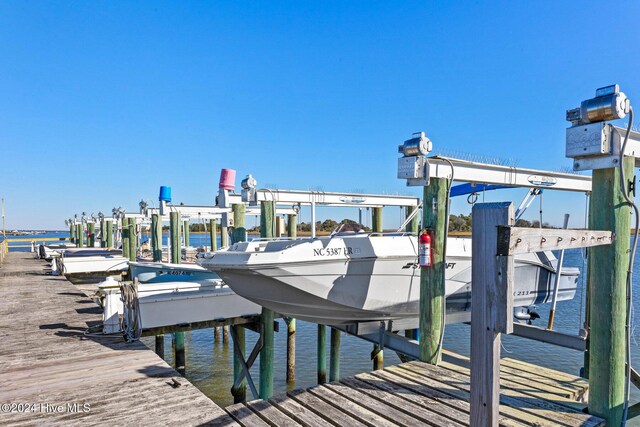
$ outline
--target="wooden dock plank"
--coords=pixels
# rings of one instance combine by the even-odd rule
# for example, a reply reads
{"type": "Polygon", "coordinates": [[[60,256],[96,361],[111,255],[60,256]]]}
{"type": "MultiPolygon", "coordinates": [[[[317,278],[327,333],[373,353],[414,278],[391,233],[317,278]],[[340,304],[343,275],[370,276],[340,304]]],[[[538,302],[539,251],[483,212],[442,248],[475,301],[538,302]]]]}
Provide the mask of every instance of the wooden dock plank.
{"type": "Polygon", "coordinates": [[[342,396],[330,389],[322,386],[317,386],[308,389],[308,392],[341,410],[350,416],[355,418],[369,427],[374,427],[378,426],[385,427],[392,427],[401,425],[385,418],[348,399],[343,398],[342,396]]]}
{"type": "Polygon", "coordinates": [[[225,409],[232,417],[236,421],[245,427],[269,427],[270,425],[252,411],[242,403],[238,403],[227,407],[225,409]]]}
{"type": "MultiPolygon", "coordinates": [[[[389,367],[384,370],[372,372],[372,375],[385,379],[387,382],[406,389],[414,393],[420,394],[439,401],[446,405],[451,406],[466,415],[459,420],[469,424],[469,411],[470,413],[469,395],[462,391],[454,388],[455,392],[450,394],[441,391],[441,387],[446,388],[447,384],[438,385],[434,388],[426,386],[425,384],[418,381],[409,380],[406,376],[396,374],[392,371],[393,367],[389,367]],[[460,395],[464,398],[459,398],[460,395]]],[[[517,420],[506,416],[501,412],[501,416],[499,419],[499,425],[505,427],[520,427],[526,425],[544,426],[544,423],[537,422],[534,424],[518,422],[517,420]]]]}
{"type": "Polygon", "coordinates": [[[280,395],[268,400],[270,403],[275,406],[295,420],[306,427],[323,427],[327,425],[327,420],[319,416],[309,409],[292,398],[286,395],[280,395]]]}
{"type": "Polygon", "coordinates": [[[409,414],[386,403],[376,399],[357,389],[351,387],[342,383],[329,383],[322,386],[331,390],[357,404],[375,413],[379,416],[398,423],[402,425],[432,425],[424,421],[415,418],[409,414]]]}
{"type": "Polygon", "coordinates": [[[364,383],[378,388],[382,391],[392,394],[393,398],[398,397],[406,400],[433,413],[438,414],[437,419],[441,416],[453,422],[457,425],[469,425],[469,414],[447,405],[436,399],[422,395],[418,393],[410,393],[408,389],[397,385],[390,381],[382,377],[369,374],[360,374],[355,377],[364,383]]]}
{"type": "Polygon", "coordinates": [[[314,412],[323,418],[328,422],[338,426],[347,425],[351,427],[365,427],[367,424],[361,422],[356,418],[351,416],[347,413],[342,411],[314,395],[310,392],[299,389],[287,392],[290,397],[314,412]]]}
{"type": "Polygon", "coordinates": [[[32,425],[36,424],[93,425],[101,424],[154,426],[170,424],[191,425],[233,426],[239,425],[226,413],[143,344],[139,342],[125,343],[121,337],[88,336],[84,333],[88,326],[101,322],[101,310],[72,284],[61,277],[44,276],[43,262],[35,259],[28,253],[10,253],[0,271],[0,339],[3,343],[0,347],[0,403],[34,403],[40,406],[33,412],[0,412],[0,425],[32,425]],[[176,379],[181,385],[174,389],[171,379],[176,379]],[[76,402],[82,410],[73,409],[76,402]],[[61,406],[61,410],[46,409],[61,406]]]}
{"type": "MultiPolygon", "coordinates": [[[[530,394],[521,392],[522,388],[516,385],[517,391],[506,385],[502,385],[500,403],[528,412],[536,416],[567,425],[594,425],[599,425],[602,420],[596,417],[581,412],[585,405],[574,402],[560,396],[553,396],[547,399],[542,399],[535,396],[535,391],[530,394]]],[[[437,379],[466,391],[470,391],[469,376],[453,370],[443,370],[442,368],[418,362],[410,362],[399,366],[404,369],[410,370],[422,375],[437,379]]]]}
{"type": "Polygon", "coordinates": [[[272,426],[277,427],[296,427],[301,425],[290,417],[282,412],[276,407],[272,406],[269,402],[262,400],[255,400],[245,404],[265,421],[272,426]]]}

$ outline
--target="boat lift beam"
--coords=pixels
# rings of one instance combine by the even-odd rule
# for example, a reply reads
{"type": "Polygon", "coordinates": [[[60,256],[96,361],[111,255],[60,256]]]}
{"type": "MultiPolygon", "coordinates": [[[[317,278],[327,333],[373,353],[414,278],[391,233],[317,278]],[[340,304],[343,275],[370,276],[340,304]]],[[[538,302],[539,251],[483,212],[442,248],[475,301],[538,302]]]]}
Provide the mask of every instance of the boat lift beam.
{"type": "MultiPolygon", "coordinates": [[[[425,160],[424,178],[414,180],[419,182],[412,183],[413,179],[409,181],[407,185],[416,185],[423,186],[431,178],[441,178],[452,179],[452,174],[455,181],[509,186],[514,187],[537,188],[583,192],[591,192],[591,177],[574,174],[531,169],[472,162],[453,158],[433,157],[421,158],[425,160]]],[[[406,159],[421,159],[418,157],[406,157],[398,159],[407,162],[411,161],[406,159]]]]}
{"type": "Polygon", "coordinates": [[[359,207],[373,207],[396,206],[404,207],[409,206],[417,206],[420,202],[419,198],[409,196],[364,194],[314,191],[255,189],[253,197],[249,201],[245,196],[245,201],[255,204],[264,201],[274,201],[278,204],[313,204],[317,206],[344,207],[352,206],[359,207]]]}

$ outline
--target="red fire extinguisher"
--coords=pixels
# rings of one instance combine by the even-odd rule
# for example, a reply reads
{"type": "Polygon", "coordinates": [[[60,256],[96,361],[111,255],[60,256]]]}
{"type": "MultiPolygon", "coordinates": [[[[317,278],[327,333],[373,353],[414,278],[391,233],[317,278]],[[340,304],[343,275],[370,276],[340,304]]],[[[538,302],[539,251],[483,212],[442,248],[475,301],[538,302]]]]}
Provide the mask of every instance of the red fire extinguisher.
{"type": "Polygon", "coordinates": [[[419,263],[421,268],[428,268],[432,266],[431,234],[429,230],[425,228],[422,232],[419,237],[419,263]]]}

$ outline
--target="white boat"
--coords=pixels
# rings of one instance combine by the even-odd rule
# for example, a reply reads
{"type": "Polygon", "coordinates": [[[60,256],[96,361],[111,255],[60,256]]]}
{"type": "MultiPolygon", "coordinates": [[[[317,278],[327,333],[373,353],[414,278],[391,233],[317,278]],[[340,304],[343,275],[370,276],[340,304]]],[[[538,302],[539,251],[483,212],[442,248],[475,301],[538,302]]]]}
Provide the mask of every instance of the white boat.
{"type": "Polygon", "coordinates": [[[62,251],[61,256],[55,260],[59,272],[67,277],[71,276],[90,275],[106,273],[118,274],[128,269],[128,259],[122,256],[122,251],[114,249],[82,248],[73,248],[62,251]]]}
{"type": "Polygon", "coordinates": [[[157,283],[179,281],[213,281],[222,282],[220,278],[217,274],[198,265],[189,263],[177,264],[162,262],[130,262],[129,266],[131,273],[131,278],[137,278],[140,283],[157,283]]]}
{"type": "MultiPolygon", "coordinates": [[[[406,234],[342,233],[331,236],[310,239],[258,241],[237,243],[224,250],[206,254],[197,261],[201,266],[216,272],[235,292],[251,301],[285,315],[322,324],[341,324],[365,321],[417,318],[419,314],[420,269],[417,263],[417,237],[406,234]]],[[[551,251],[515,257],[514,307],[525,307],[550,301],[554,284],[556,260],[551,251]]],[[[467,318],[471,305],[471,238],[449,237],[447,247],[445,282],[448,318],[455,319],[455,313],[465,313],[458,321],[467,318]]],[[[579,270],[575,268],[563,268],[559,286],[558,301],[571,299],[575,294],[579,270]]]]}

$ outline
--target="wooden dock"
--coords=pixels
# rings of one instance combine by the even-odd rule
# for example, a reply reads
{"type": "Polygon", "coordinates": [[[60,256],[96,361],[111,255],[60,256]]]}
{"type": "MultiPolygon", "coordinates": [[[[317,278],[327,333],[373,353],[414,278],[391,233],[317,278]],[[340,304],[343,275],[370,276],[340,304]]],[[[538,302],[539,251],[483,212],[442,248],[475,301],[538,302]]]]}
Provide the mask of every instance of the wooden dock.
{"type": "MultiPolygon", "coordinates": [[[[80,289],[63,278],[45,275],[44,264],[29,253],[10,253],[0,271],[0,402],[2,406],[0,425],[64,424],[183,425],[306,426],[344,425],[349,426],[391,426],[404,425],[469,426],[470,394],[469,359],[447,352],[440,366],[411,362],[274,397],[266,401],[258,400],[221,409],[142,343],[124,343],[121,338],[85,336],[85,329],[101,321],[101,311],[80,289]]],[[[604,426],[604,420],[584,413],[588,396],[588,383],[582,378],[503,357],[501,366],[500,426],[604,426]]]]}
{"type": "MultiPolygon", "coordinates": [[[[468,360],[460,356],[449,354],[447,358],[456,363],[444,362],[438,367],[420,362],[410,362],[303,390],[295,390],[267,401],[257,401],[233,405],[226,408],[235,420],[244,426],[324,426],[328,425],[369,426],[425,425],[434,426],[469,426],[469,409],[470,385],[468,360]]],[[[602,419],[583,413],[586,406],[584,402],[588,395],[588,385],[585,379],[522,362],[504,358],[501,364],[500,426],[599,426],[605,424],[602,419]]]]}
{"type": "Polygon", "coordinates": [[[101,310],[83,293],[64,278],[45,275],[44,262],[32,258],[32,253],[9,253],[0,271],[0,406],[0,425],[94,425],[101,424],[148,426],[169,425],[237,425],[226,413],[142,343],[124,343],[121,336],[117,338],[85,336],[84,331],[90,326],[101,322],[101,310]]]}

